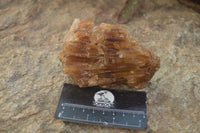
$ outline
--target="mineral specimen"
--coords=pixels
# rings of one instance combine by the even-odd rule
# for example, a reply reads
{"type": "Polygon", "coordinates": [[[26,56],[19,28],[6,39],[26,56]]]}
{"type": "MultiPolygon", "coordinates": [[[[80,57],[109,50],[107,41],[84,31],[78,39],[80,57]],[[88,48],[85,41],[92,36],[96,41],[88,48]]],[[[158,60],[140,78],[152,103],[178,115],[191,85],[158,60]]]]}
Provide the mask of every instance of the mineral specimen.
{"type": "Polygon", "coordinates": [[[64,45],[63,50],[60,54],[60,60],[62,64],[65,74],[68,74],[72,77],[73,81],[81,87],[95,86],[108,87],[118,84],[128,84],[128,85],[138,89],[144,87],[154,74],[160,67],[160,59],[154,54],[142,46],[135,42],[133,38],[127,34],[127,32],[118,26],[103,23],[99,25],[95,26],[92,22],[86,21],[82,21],[75,19],[69,31],[64,40],[64,45]]]}

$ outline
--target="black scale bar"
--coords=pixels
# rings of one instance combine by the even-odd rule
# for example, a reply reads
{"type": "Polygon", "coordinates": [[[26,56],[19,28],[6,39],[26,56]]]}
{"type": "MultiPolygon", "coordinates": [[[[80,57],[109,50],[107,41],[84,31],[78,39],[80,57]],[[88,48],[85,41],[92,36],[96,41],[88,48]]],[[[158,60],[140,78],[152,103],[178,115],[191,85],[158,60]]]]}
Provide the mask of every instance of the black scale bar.
{"type": "Polygon", "coordinates": [[[55,118],[60,119],[64,121],[68,121],[75,122],[92,124],[103,125],[107,126],[124,128],[137,129],[145,130],[147,127],[146,101],[146,93],[144,92],[117,90],[103,89],[99,87],[95,87],[79,88],[78,86],[69,84],[65,84],[61,95],[55,115],[55,118]],[[109,107],[101,107],[94,105],[94,95],[101,90],[107,90],[113,94],[115,99],[114,101],[114,105],[109,107]]]}

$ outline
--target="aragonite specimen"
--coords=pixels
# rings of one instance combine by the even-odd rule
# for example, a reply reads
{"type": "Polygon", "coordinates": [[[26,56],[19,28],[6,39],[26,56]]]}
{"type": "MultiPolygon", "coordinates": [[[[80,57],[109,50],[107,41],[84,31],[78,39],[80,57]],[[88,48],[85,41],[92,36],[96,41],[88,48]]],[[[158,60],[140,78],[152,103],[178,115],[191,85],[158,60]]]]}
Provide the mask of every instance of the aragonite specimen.
{"type": "Polygon", "coordinates": [[[86,21],[82,21],[75,19],[69,31],[64,40],[64,45],[63,50],[60,54],[60,60],[62,64],[65,74],[69,74],[72,78],[75,83],[81,87],[95,86],[108,87],[119,84],[128,84],[128,85],[138,89],[144,87],[154,74],[160,67],[160,62],[159,57],[154,54],[137,43],[132,37],[128,35],[126,31],[118,26],[103,23],[99,25],[95,26],[92,22],[86,21]]]}

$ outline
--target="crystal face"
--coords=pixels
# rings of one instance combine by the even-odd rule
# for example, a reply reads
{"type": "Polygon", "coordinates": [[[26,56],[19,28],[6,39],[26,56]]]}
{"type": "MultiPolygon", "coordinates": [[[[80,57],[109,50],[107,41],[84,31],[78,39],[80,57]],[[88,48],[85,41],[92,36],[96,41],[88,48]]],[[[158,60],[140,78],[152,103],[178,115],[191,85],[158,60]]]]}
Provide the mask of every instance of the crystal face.
{"type": "Polygon", "coordinates": [[[60,54],[60,59],[65,74],[69,74],[72,78],[75,83],[81,87],[95,86],[108,87],[119,84],[126,84],[135,88],[139,89],[145,86],[147,82],[151,79],[155,72],[159,69],[160,65],[160,61],[159,57],[154,54],[150,51],[146,49],[141,45],[134,41],[132,37],[128,35],[126,31],[118,26],[103,23],[99,25],[95,25],[91,22],[87,21],[82,21],[75,19],[69,31],[64,40],[64,45],[63,50],[60,54]]]}

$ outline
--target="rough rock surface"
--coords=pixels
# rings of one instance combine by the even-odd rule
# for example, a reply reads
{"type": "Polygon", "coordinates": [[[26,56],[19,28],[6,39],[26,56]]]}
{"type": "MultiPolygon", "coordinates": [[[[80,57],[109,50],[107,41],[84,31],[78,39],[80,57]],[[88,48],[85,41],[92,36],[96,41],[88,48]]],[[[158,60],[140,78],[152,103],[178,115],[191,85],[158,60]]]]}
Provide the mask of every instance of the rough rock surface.
{"type": "MultiPolygon", "coordinates": [[[[64,123],[53,118],[62,88],[64,82],[71,83],[71,79],[67,76],[63,74],[62,67],[58,56],[62,48],[63,37],[71,26],[72,21],[76,18],[92,21],[96,23],[104,22],[109,23],[116,24],[116,16],[122,6],[124,1],[114,1],[100,0],[96,1],[90,0],[86,1],[78,0],[69,1],[59,0],[54,1],[40,0],[31,1],[25,0],[16,1],[8,0],[2,0],[0,3],[0,132],[24,133],[31,132],[45,132],[52,133],[56,132],[69,133],[78,132],[87,133],[85,132],[112,133],[119,132],[124,133],[133,132],[142,133],[146,132],[151,133],[166,133],[170,132],[177,133],[196,133],[200,132],[200,37],[200,14],[180,4],[174,0],[156,0],[146,1],[144,7],[139,14],[134,17],[128,24],[120,25],[136,38],[134,39],[139,42],[147,48],[151,50],[161,58],[161,66],[144,90],[147,92],[148,100],[148,127],[147,131],[141,131],[122,129],[71,123],[64,123]]],[[[128,86],[116,86],[117,88],[128,89],[128,86]]]]}
{"type": "Polygon", "coordinates": [[[125,30],[118,26],[104,23],[99,24],[101,25],[96,25],[92,22],[83,20],[75,19],[70,29],[66,35],[62,52],[60,54],[60,61],[62,62],[62,66],[65,73],[70,75],[75,83],[81,87],[97,86],[106,87],[110,87],[114,86],[118,84],[127,84],[132,87],[139,89],[145,86],[159,68],[160,66],[160,59],[152,52],[146,49],[141,45],[136,42],[125,30]]]}

